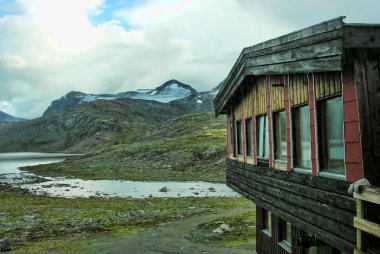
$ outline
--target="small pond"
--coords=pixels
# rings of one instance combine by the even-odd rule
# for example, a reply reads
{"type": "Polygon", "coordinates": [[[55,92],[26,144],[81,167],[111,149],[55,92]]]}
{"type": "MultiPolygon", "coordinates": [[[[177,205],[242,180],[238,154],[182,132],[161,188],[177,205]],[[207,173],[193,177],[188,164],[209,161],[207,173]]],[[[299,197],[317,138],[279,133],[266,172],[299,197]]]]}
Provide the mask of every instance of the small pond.
{"type": "Polygon", "coordinates": [[[56,153],[34,153],[24,152],[22,153],[0,153],[0,183],[6,183],[21,188],[25,188],[38,195],[73,198],[78,197],[122,197],[137,198],[160,197],[239,197],[239,194],[235,192],[224,184],[219,183],[199,182],[153,182],[131,181],[107,180],[93,180],[67,179],[63,177],[44,177],[40,176],[20,170],[19,167],[53,163],[62,161],[68,157],[77,155],[71,155],[56,153]]]}

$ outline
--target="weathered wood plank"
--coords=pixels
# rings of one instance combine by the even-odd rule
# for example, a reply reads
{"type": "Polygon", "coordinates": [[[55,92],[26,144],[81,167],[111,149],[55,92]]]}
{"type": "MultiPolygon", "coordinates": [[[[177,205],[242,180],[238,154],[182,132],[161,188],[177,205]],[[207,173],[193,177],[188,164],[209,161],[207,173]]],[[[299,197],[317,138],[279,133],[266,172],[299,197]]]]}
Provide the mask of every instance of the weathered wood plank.
{"type": "Polygon", "coordinates": [[[227,163],[229,170],[239,170],[239,168],[242,170],[249,171],[258,175],[270,177],[292,183],[296,183],[315,188],[315,190],[324,190],[329,191],[332,196],[336,193],[340,194],[341,196],[345,196],[348,203],[346,208],[349,210],[355,211],[355,200],[349,195],[347,191],[349,187],[349,183],[343,181],[327,178],[314,176],[292,172],[286,172],[278,170],[274,170],[267,168],[249,164],[245,164],[241,163],[231,160],[227,160],[227,163]]]}
{"type": "Polygon", "coordinates": [[[278,186],[276,180],[269,181],[263,179],[259,176],[255,176],[254,180],[251,176],[244,175],[240,175],[234,172],[228,171],[227,175],[233,178],[233,179],[238,180],[257,190],[288,202],[290,206],[295,206],[307,209],[315,213],[322,215],[340,222],[350,226],[352,226],[353,221],[354,213],[328,204],[321,199],[317,200],[311,198],[306,195],[301,195],[301,193],[312,192],[309,188],[299,185],[293,184],[293,189],[287,188],[280,188],[283,186],[278,186]]]}
{"type": "Polygon", "coordinates": [[[343,251],[351,252],[355,248],[355,244],[340,237],[339,236],[318,227],[313,224],[306,222],[293,214],[289,213],[289,211],[285,211],[274,205],[274,203],[263,202],[260,196],[253,195],[240,189],[239,187],[229,183],[227,185],[231,188],[237,191],[241,190],[240,191],[241,194],[255,203],[279,216],[285,220],[290,222],[294,226],[307,232],[310,232],[316,234],[318,238],[324,241],[330,245],[343,251]]]}
{"type": "Polygon", "coordinates": [[[285,51],[276,52],[267,55],[249,58],[246,58],[245,62],[247,67],[266,65],[282,63],[287,62],[297,61],[309,59],[314,59],[324,57],[334,56],[342,54],[342,48],[341,39],[336,39],[338,40],[329,41],[297,48],[285,51]]]}
{"type": "Polygon", "coordinates": [[[314,59],[310,59],[301,61],[289,62],[282,63],[269,65],[257,66],[247,67],[245,71],[249,75],[253,75],[257,76],[262,75],[285,74],[292,73],[305,73],[318,72],[337,71],[341,71],[342,67],[341,66],[341,55],[334,56],[314,59]]]}
{"type": "Polygon", "coordinates": [[[361,218],[355,217],[354,220],[354,226],[359,229],[363,231],[373,235],[379,238],[380,238],[380,225],[367,220],[361,218]]]}
{"type": "Polygon", "coordinates": [[[359,192],[354,192],[354,198],[377,204],[380,205],[380,190],[377,188],[366,187],[362,192],[358,193],[359,192]]]}
{"type": "Polygon", "coordinates": [[[329,31],[319,34],[313,35],[308,37],[302,38],[298,40],[285,43],[275,46],[266,48],[261,50],[251,51],[246,51],[246,54],[240,59],[243,60],[250,58],[257,57],[275,53],[278,52],[285,51],[297,48],[299,48],[314,44],[318,44],[323,42],[335,40],[340,40],[342,45],[343,29],[339,29],[335,30],[329,31]]]}
{"type": "Polygon", "coordinates": [[[356,240],[356,230],[351,226],[346,225],[329,218],[313,212],[310,209],[304,208],[290,204],[284,200],[271,195],[254,188],[241,181],[240,181],[229,176],[228,181],[234,185],[239,188],[239,192],[243,191],[251,194],[258,197],[263,200],[256,204],[261,205],[265,202],[272,204],[300,218],[303,220],[329,231],[346,239],[354,243],[356,240]]]}
{"type": "Polygon", "coordinates": [[[301,39],[307,37],[335,30],[342,28],[344,24],[342,20],[346,17],[337,17],[339,18],[332,19],[297,31],[278,37],[258,44],[244,49],[247,51],[252,51],[261,50],[265,48],[271,47],[301,39]]]}
{"type": "Polygon", "coordinates": [[[345,48],[380,48],[380,26],[370,25],[353,25],[347,24],[349,25],[345,25],[344,30],[343,44],[345,48]]]}

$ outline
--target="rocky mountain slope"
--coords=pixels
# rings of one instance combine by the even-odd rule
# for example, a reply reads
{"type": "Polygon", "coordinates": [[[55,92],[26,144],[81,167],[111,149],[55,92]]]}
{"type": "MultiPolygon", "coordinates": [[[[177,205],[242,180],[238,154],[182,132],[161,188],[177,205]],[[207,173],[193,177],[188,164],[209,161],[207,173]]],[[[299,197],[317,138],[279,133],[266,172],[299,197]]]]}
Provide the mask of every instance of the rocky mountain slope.
{"type": "Polygon", "coordinates": [[[213,100],[219,91],[222,86],[224,82],[223,80],[218,86],[214,88],[209,91],[203,92],[201,92],[197,94],[191,95],[187,97],[179,99],[169,102],[170,104],[179,106],[187,110],[194,112],[212,112],[216,111],[214,109],[213,100]]]}
{"type": "Polygon", "coordinates": [[[173,79],[166,82],[160,86],[155,89],[140,89],[138,90],[115,94],[88,94],[74,91],[70,92],[64,96],[57,100],[53,101],[49,107],[45,111],[43,115],[46,116],[61,112],[66,110],[80,107],[94,101],[99,100],[111,100],[123,98],[129,98],[147,100],[152,100],[165,103],[182,98],[195,95],[199,93],[190,86],[173,79]]]}
{"type": "Polygon", "coordinates": [[[15,117],[4,112],[0,111],[0,125],[6,123],[14,122],[19,121],[25,120],[26,119],[15,117]]]}
{"type": "Polygon", "coordinates": [[[105,146],[125,142],[129,142],[148,132],[157,125],[166,121],[176,116],[181,115],[187,112],[183,108],[154,101],[139,100],[125,98],[127,99],[101,100],[97,100],[77,108],[27,121],[15,122],[11,124],[0,126],[0,152],[19,151],[44,151],[49,152],[70,150],[71,151],[85,152],[95,148],[99,145],[105,146]]]}

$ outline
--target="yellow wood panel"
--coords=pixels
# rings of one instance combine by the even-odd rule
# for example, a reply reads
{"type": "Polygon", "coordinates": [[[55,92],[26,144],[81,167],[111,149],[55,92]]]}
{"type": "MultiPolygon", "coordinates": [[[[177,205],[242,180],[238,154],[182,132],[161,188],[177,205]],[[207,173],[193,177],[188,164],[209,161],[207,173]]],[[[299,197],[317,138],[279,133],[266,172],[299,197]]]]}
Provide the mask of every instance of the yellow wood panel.
{"type": "Polygon", "coordinates": [[[354,198],[361,200],[367,201],[373,203],[380,205],[380,189],[378,188],[367,187],[361,192],[362,193],[354,192],[354,198]]]}
{"type": "Polygon", "coordinates": [[[308,82],[307,75],[305,74],[292,74],[294,75],[290,75],[290,81],[289,86],[290,84],[290,89],[291,105],[294,106],[306,103],[308,102],[308,82]]]}
{"type": "Polygon", "coordinates": [[[234,108],[235,115],[235,119],[237,120],[241,120],[242,118],[242,111],[243,101],[242,98],[234,108]]]}
{"type": "Polygon", "coordinates": [[[340,72],[327,72],[325,73],[315,73],[314,76],[314,83],[316,94],[316,100],[321,99],[332,96],[338,95],[342,93],[342,87],[341,76],[340,72]]]}
{"type": "Polygon", "coordinates": [[[251,84],[247,84],[247,86],[245,90],[246,91],[244,101],[244,114],[245,118],[251,118],[252,116],[253,92],[253,85],[251,84]]]}
{"type": "Polygon", "coordinates": [[[361,218],[355,217],[354,218],[354,227],[361,230],[380,238],[380,225],[361,218]]]}
{"type": "Polygon", "coordinates": [[[266,86],[266,77],[264,76],[262,76],[255,80],[255,114],[258,115],[259,115],[267,113],[267,105],[266,86]]]}
{"type": "Polygon", "coordinates": [[[275,76],[271,76],[271,82],[270,80],[271,86],[271,101],[272,111],[282,110],[285,109],[285,105],[284,88],[284,76],[282,75],[277,75],[275,76]]]}

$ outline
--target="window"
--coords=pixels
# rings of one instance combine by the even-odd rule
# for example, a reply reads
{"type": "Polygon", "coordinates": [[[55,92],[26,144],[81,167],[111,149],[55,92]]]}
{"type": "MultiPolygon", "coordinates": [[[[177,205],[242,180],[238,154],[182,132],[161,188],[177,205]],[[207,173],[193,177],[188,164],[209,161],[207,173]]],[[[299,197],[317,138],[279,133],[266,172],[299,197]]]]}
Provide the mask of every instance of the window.
{"type": "Polygon", "coordinates": [[[250,118],[245,120],[246,136],[246,148],[247,156],[251,156],[253,155],[252,142],[252,132],[253,134],[252,125],[252,119],[250,118]]]}
{"type": "Polygon", "coordinates": [[[286,160],[287,158],[287,150],[286,129],[286,112],[284,111],[279,111],[281,112],[274,113],[274,139],[275,159],[282,160],[286,160]]]}
{"type": "Polygon", "coordinates": [[[260,158],[268,158],[269,154],[269,138],[267,126],[268,126],[268,118],[265,114],[265,116],[261,116],[256,118],[257,132],[257,156],[260,158]]]}
{"type": "Polygon", "coordinates": [[[243,151],[242,136],[242,121],[237,121],[237,141],[238,155],[243,155],[243,151]]]}
{"type": "Polygon", "coordinates": [[[302,106],[294,109],[294,133],[293,131],[295,150],[295,167],[305,169],[311,169],[311,156],[310,133],[310,126],[309,109],[309,105],[305,106],[302,106]]]}
{"type": "Polygon", "coordinates": [[[291,247],[292,243],[292,228],[291,223],[284,221],[280,219],[279,220],[279,225],[280,237],[280,241],[285,244],[289,247],[291,247]]]}
{"type": "Polygon", "coordinates": [[[230,132],[230,154],[234,156],[232,157],[236,157],[235,139],[234,130],[233,122],[232,121],[229,123],[230,129],[229,128],[230,132]]]}
{"type": "Polygon", "coordinates": [[[337,174],[345,174],[344,161],[344,147],[343,124],[343,108],[342,97],[337,97],[337,98],[321,101],[318,105],[318,116],[319,124],[318,128],[319,133],[320,153],[320,165],[322,171],[337,174]]]}
{"type": "Polygon", "coordinates": [[[263,229],[267,234],[271,235],[272,229],[272,225],[271,212],[268,211],[263,209],[263,229]]]}

